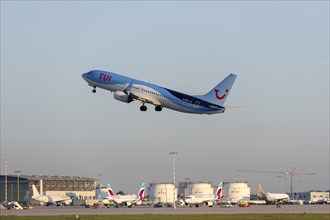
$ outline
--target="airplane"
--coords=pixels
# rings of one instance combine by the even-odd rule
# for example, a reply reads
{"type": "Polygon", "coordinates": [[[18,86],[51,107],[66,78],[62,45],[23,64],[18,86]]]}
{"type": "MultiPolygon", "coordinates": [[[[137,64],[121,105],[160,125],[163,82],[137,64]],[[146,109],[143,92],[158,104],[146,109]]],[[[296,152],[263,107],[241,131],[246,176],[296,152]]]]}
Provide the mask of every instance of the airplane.
{"type": "Polygon", "coordinates": [[[101,202],[108,207],[115,204],[112,198],[115,196],[116,196],[110,184],[107,184],[107,190],[105,194],[99,196],[99,201],[101,202]]]}
{"type": "Polygon", "coordinates": [[[112,201],[117,207],[120,206],[126,206],[130,208],[131,208],[133,204],[136,205],[140,205],[144,197],[145,189],[145,183],[142,183],[137,195],[133,194],[129,195],[115,195],[114,191],[113,190],[109,183],[108,186],[108,196],[104,197],[103,201],[101,202],[105,205],[110,205],[112,201]]]}
{"type": "Polygon", "coordinates": [[[157,112],[162,111],[163,107],[177,111],[186,113],[199,114],[209,114],[224,113],[225,109],[224,104],[236,78],[236,74],[229,74],[226,78],[207,93],[203,95],[198,95],[192,96],[156,85],[145,82],[125,76],[110,72],[99,70],[93,70],[86,73],[82,74],[82,78],[93,88],[92,92],[95,93],[97,87],[114,92],[113,96],[115,99],[125,103],[129,103],[135,100],[138,100],[142,102],[141,111],[147,111],[146,103],[154,105],[157,112]]]}
{"type": "Polygon", "coordinates": [[[185,200],[185,204],[186,206],[190,206],[194,205],[197,207],[198,207],[204,204],[208,206],[208,207],[212,207],[214,205],[214,201],[217,201],[223,198],[222,191],[223,186],[223,182],[220,182],[217,189],[215,194],[213,195],[209,194],[205,195],[189,195],[185,200]]]}
{"type": "Polygon", "coordinates": [[[4,209],[13,210],[23,210],[23,207],[16,201],[11,201],[7,203],[6,203],[4,207],[4,209]]]}
{"type": "Polygon", "coordinates": [[[33,183],[32,187],[33,191],[32,199],[33,199],[39,202],[43,203],[47,206],[52,205],[50,204],[55,204],[58,206],[60,206],[62,204],[66,206],[70,204],[72,201],[72,199],[70,197],[66,196],[44,196],[39,194],[38,190],[37,190],[35,185],[33,183]]]}
{"type": "Polygon", "coordinates": [[[271,204],[278,202],[289,202],[290,199],[288,194],[282,193],[271,193],[269,192],[265,193],[262,188],[260,180],[257,184],[257,189],[258,191],[257,196],[266,201],[266,203],[271,204]]]}
{"type": "Polygon", "coordinates": [[[311,198],[308,200],[304,200],[304,203],[307,204],[330,204],[329,193],[325,193],[325,194],[320,195],[316,197],[311,198]]]}

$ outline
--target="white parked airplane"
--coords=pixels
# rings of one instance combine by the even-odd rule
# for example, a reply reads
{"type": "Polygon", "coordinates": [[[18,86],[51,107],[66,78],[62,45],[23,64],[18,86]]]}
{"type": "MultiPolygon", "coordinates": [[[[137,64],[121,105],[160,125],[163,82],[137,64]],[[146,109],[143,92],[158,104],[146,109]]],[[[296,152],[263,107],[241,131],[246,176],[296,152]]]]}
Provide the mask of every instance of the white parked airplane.
{"type": "Polygon", "coordinates": [[[213,195],[208,194],[206,195],[188,195],[190,196],[186,197],[185,202],[186,206],[190,206],[194,205],[197,207],[198,207],[205,204],[206,205],[210,207],[211,207],[214,205],[214,201],[218,201],[222,198],[223,198],[222,192],[223,184],[224,183],[220,182],[217,189],[215,194],[213,195]]]}
{"type": "Polygon", "coordinates": [[[263,199],[268,203],[283,202],[289,202],[290,199],[288,194],[282,193],[271,193],[269,192],[265,193],[262,188],[260,180],[257,184],[257,188],[258,192],[257,195],[258,196],[263,199]]]}
{"type": "Polygon", "coordinates": [[[38,190],[37,190],[35,185],[33,183],[32,188],[33,192],[32,199],[33,199],[40,202],[46,204],[44,205],[48,206],[52,204],[57,204],[55,205],[60,206],[61,204],[65,205],[69,205],[72,201],[72,200],[70,197],[66,196],[44,196],[39,194],[38,190]]]}
{"type": "Polygon", "coordinates": [[[5,209],[16,210],[23,210],[23,207],[16,201],[10,201],[12,202],[8,202],[6,205],[5,209]]]}
{"type": "Polygon", "coordinates": [[[154,105],[156,111],[161,111],[163,107],[186,113],[205,114],[225,113],[225,109],[224,104],[236,78],[235,74],[228,75],[225,79],[204,95],[199,95],[193,96],[185,94],[152,84],[128,77],[110,72],[98,70],[93,70],[82,75],[83,79],[89,83],[87,84],[93,87],[92,93],[95,93],[97,87],[114,92],[114,98],[125,103],[129,103],[134,100],[138,100],[142,102],[141,111],[147,111],[146,103],[154,105]]]}
{"type": "Polygon", "coordinates": [[[106,205],[110,205],[111,203],[112,202],[116,204],[116,206],[126,206],[131,208],[133,204],[134,205],[140,205],[144,197],[145,189],[145,183],[143,183],[140,188],[137,195],[136,194],[126,195],[115,195],[109,183],[108,186],[108,196],[105,197],[102,201],[103,204],[106,205]]]}

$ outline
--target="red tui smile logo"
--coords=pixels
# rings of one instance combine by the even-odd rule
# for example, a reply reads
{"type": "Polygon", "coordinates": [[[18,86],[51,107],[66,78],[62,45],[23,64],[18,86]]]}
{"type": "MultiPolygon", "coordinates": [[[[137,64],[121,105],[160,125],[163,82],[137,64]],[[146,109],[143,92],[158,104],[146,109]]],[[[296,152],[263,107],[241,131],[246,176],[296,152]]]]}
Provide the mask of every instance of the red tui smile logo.
{"type": "MultiPolygon", "coordinates": [[[[215,94],[217,99],[220,100],[224,99],[226,95],[227,94],[223,94],[222,96],[219,96],[218,92],[219,94],[219,90],[217,89],[215,89],[215,94]]],[[[228,89],[226,89],[225,92],[228,93],[228,89]]]]}

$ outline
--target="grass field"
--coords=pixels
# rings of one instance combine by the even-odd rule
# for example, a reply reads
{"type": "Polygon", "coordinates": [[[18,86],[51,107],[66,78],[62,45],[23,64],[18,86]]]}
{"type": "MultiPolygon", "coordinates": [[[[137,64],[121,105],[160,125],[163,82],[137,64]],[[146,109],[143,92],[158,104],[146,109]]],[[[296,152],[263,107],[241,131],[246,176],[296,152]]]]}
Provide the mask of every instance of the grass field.
{"type": "Polygon", "coordinates": [[[73,220],[77,219],[82,220],[330,220],[330,214],[242,214],[208,215],[197,214],[195,215],[82,215],[78,217],[74,215],[60,216],[1,216],[1,220],[73,220]]]}

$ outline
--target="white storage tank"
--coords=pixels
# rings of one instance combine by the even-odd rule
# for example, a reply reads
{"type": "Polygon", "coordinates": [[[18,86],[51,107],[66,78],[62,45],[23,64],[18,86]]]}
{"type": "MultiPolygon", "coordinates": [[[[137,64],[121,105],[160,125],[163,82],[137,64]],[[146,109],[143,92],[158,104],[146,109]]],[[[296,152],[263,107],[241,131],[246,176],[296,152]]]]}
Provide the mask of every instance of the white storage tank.
{"type": "Polygon", "coordinates": [[[153,205],[156,206],[172,206],[175,197],[175,202],[177,199],[177,190],[174,185],[173,183],[159,182],[155,183],[150,183],[148,187],[149,197],[152,202],[153,205]]]}
{"type": "Polygon", "coordinates": [[[185,197],[193,194],[196,195],[213,195],[214,193],[214,189],[212,186],[212,182],[206,182],[202,181],[198,182],[192,181],[187,181],[185,182],[179,182],[179,195],[181,198],[185,198],[185,197]]]}
{"type": "Polygon", "coordinates": [[[182,190],[185,190],[181,193],[185,196],[194,195],[211,195],[213,194],[213,190],[212,183],[210,182],[185,182],[185,188],[182,190]]]}
{"type": "Polygon", "coordinates": [[[223,193],[224,198],[223,199],[227,201],[227,200],[232,202],[233,203],[237,203],[238,201],[245,200],[250,200],[251,189],[249,183],[246,181],[233,181],[229,182],[224,182],[223,193]]]}
{"type": "Polygon", "coordinates": [[[192,182],[187,185],[186,193],[187,191],[187,196],[192,194],[195,195],[212,195],[214,190],[213,191],[212,183],[210,182],[192,182]]]}

